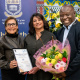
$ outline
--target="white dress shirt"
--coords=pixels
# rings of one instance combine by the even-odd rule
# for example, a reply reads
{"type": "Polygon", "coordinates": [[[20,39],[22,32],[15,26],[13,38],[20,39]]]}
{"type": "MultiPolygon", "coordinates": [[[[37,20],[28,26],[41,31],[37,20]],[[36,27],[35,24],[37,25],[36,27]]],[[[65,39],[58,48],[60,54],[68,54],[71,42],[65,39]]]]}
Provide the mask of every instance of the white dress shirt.
{"type": "Polygon", "coordinates": [[[63,43],[62,47],[64,47],[65,42],[67,38],[69,32],[72,26],[76,20],[75,18],[74,22],[73,22],[67,27],[63,25],[64,29],[65,27],[63,38],[63,43]]]}

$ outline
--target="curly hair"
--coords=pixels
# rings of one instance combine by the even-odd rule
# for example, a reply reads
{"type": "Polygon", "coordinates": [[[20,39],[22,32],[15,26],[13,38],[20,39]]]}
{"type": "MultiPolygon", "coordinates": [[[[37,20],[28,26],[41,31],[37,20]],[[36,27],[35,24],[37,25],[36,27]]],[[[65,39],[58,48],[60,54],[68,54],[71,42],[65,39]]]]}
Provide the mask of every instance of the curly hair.
{"type": "Polygon", "coordinates": [[[29,32],[32,36],[33,33],[34,35],[35,29],[33,25],[33,17],[38,17],[43,21],[44,25],[44,29],[48,30],[49,32],[49,26],[47,22],[44,18],[42,14],[38,13],[34,13],[31,17],[30,19],[29,26],[29,32]]]}

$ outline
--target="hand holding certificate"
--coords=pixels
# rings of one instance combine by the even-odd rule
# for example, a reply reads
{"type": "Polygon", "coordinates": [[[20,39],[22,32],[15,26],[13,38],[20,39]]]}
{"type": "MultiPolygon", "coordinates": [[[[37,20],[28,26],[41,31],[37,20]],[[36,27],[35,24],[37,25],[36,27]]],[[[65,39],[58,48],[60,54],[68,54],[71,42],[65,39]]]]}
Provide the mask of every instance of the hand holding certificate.
{"type": "Polygon", "coordinates": [[[20,73],[30,71],[32,69],[32,65],[28,54],[27,49],[13,49],[15,56],[18,66],[19,70],[20,73]]]}

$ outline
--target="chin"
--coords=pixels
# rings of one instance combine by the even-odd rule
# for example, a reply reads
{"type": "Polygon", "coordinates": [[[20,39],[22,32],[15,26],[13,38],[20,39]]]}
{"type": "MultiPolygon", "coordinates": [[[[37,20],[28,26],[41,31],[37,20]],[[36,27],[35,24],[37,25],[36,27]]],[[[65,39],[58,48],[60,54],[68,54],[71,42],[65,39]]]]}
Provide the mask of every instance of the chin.
{"type": "Polygon", "coordinates": [[[17,32],[7,32],[10,34],[15,34],[17,32]]]}
{"type": "Polygon", "coordinates": [[[67,27],[71,24],[63,24],[67,27]]]}

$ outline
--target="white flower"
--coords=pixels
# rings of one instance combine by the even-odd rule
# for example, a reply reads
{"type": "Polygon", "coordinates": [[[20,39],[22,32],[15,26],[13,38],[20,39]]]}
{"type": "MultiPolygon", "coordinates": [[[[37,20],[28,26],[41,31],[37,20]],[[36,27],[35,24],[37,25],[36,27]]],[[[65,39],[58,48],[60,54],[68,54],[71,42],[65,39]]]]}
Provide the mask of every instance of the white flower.
{"type": "Polygon", "coordinates": [[[60,65],[63,67],[67,66],[66,65],[66,63],[62,61],[61,60],[60,65]]]}
{"type": "Polygon", "coordinates": [[[80,18],[76,17],[77,20],[80,18]]]}
{"type": "Polygon", "coordinates": [[[46,62],[46,59],[42,58],[44,59],[41,59],[41,63],[46,62]]]}
{"type": "Polygon", "coordinates": [[[59,69],[61,65],[59,64],[61,63],[57,63],[56,65],[55,63],[55,69],[59,69]]]}
{"type": "Polygon", "coordinates": [[[59,17],[56,21],[56,24],[60,23],[61,24],[62,24],[60,20],[60,19],[59,17]]]}
{"type": "Polygon", "coordinates": [[[54,30],[55,31],[58,29],[55,27],[54,30]]]}

